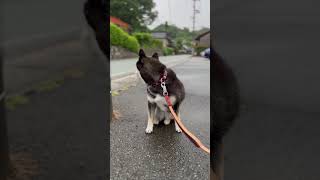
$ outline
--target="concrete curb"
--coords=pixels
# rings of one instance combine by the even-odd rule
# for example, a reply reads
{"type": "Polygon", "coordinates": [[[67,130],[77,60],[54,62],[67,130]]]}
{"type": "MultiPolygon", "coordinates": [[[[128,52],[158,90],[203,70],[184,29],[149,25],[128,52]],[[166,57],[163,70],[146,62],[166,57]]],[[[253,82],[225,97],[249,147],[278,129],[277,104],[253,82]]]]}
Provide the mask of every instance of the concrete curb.
{"type": "Polygon", "coordinates": [[[131,72],[118,74],[111,77],[111,81],[120,79],[124,78],[128,76],[130,76],[134,74],[135,74],[139,73],[137,71],[135,72],[131,72]]]}

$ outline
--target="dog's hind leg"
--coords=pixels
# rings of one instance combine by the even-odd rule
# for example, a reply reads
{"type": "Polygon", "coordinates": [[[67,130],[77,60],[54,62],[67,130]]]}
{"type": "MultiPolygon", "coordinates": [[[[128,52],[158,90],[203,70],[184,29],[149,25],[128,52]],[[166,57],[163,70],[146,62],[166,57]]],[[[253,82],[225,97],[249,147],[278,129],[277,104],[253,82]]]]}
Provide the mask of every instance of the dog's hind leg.
{"type": "Polygon", "coordinates": [[[155,114],[156,104],[152,103],[151,104],[148,100],[148,118],[147,127],[145,131],[145,132],[149,134],[150,133],[152,133],[153,129],[153,123],[155,116],[155,114]]]}

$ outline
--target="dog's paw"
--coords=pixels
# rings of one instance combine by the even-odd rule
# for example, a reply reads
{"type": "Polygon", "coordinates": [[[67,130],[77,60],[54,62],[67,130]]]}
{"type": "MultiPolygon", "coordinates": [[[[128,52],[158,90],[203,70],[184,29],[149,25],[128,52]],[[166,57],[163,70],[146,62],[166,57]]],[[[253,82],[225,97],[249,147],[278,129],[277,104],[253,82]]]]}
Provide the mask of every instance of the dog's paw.
{"type": "Polygon", "coordinates": [[[175,128],[176,132],[181,133],[182,132],[180,128],[178,127],[175,128]]]}
{"type": "Polygon", "coordinates": [[[178,124],[175,122],[175,128],[176,132],[181,133],[182,132],[178,124]]]}
{"type": "Polygon", "coordinates": [[[149,134],[153,132],[153,127],[150,127],[148,126],[145,131],[148,135],[149,134]]]}
{"type": "Polygon", "coordinates": [[[165,125],[169,125],[171,120],[169,119],[165,119],[164,122],[165,125]]]}

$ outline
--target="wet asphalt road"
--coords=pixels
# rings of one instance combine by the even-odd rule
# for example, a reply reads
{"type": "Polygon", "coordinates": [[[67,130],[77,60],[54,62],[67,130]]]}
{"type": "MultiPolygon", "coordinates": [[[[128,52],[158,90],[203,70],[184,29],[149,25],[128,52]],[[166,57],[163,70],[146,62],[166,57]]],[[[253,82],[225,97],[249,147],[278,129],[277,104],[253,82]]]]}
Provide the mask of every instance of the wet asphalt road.
{"type": "MultiPolygon", "coordinates": [[[[22,154],[18,163],[13,165],[20,167],[18,170],[31,168],[32,180],[69,180],[73,179],[78,180],[104,180],[107,175],[106,167],[107,157],[105,150],[107,148],[105,131],[106,131],[108,115],[108,104],[106,100],[106,91],[108,84],[105,79],[108,75],[103,60],[96,58],[87,65],[88,69],[83,77],[74,79],[65,79],[63,84],[56,88],[45,92],[33,94],[28,96],[29,100],[27,104],[18,106],[13,110],[7,111],[8,132],[11,155],[22,154]],[[35,162],[35,170],[30,165],[29,158],[35,162]]],[[[60,59],[68,56],[65,54],[60,54],[60,59]]]]}
{"type": "Polygon", "coordinates": [[[40,38],[48,37],[57,34],[66,32],[70,32],[75,29],[81,29],[81,27],[86,25],[83,19],[83,5],[86,0],[71,0],[67,1],[59,0],[54,1],[46,0],[35,0],[31,1],[2,1],[1,13],[3,22],[2,31],[3,34],[0,39],[5,42],[10,42],[30,40],[40,38]]]}
{"type": "MultiPolygon", "coordinates": [[[[147,180],[154,179],[172,179],[176,180],[181,179],[196,179],[203,180],[209,178],[209,156],[198,149],[182,134],[175,133],[173,122],[168,127],[162,124],[155,126],[153,134],[145,134],[145,130],[147,121],[147,105],[145,84],[139,82],[136,87],[133,87],[117,96],[113,100],[116,109],[118,109],[122,115],[120,119],[112,121],[110,129],[111,157],[110,165],[111,179],[115,180],[126,179],[143,179],[147,180]]],[[[186,98],[182,105],[181,114],[182,119],[187,127],[207,145],[210,143],[210,131],[209,124],[210,110],[209,88],[210,68],[208,59],[198,58],[192,58],[191,60],[173,67],[178,76],[185,86],[186,92],[186,98]]]]}
{"type": "Polygon", "coordinates": [[[317,180],[320,176],[318,168],[320,157],[320,133],[319,129],[320,121],[320,98],[319,94],[320,90],[319,79],[320,75],[319,46],[320,14],[319,9],[320,3],[315,1],[277,1],[273,0],[260,2],[251,0],[242,1],[230,0],[226,2],[220,0],[216,2],[218,8],[215,14],[214,24],[216,37],[215,46],[233,68],[239,81],[243,104],[241,114],[235,125],[225,140],[225,180],[231,180],[235,179],[240,180],[256,179],[263,180],[317,180]]]}

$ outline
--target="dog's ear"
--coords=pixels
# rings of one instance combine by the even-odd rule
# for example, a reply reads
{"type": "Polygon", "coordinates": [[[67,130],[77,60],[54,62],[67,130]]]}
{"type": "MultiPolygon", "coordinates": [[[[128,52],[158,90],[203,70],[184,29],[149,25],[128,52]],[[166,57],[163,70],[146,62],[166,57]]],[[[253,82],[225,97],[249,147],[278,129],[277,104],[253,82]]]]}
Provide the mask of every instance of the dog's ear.
{"type": "Polygon", "coordinates": [[[151,56],[154,58],[158,60],[159,60],[159,58],[158,53],[155,53],[151,56]]]}
{"type": "Polygon", "coordinates": [[[139,53],[139,57],[146,57],[145,52],[144,53],[143,49],[140,49],[139,53]]]}

